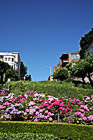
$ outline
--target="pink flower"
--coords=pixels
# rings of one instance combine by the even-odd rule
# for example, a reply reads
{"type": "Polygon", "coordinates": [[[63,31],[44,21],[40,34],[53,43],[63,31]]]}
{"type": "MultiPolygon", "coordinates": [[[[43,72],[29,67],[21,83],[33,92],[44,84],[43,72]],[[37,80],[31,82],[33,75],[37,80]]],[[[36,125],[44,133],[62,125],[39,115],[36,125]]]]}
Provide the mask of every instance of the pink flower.
{"type": "Polygon", "coordinates": [[[59,111],[55,110],[56,113],[59,111]]]}
{"type": "Polygon", "coordinates": [[[83,118],[78,118],[79,121],[83,120],[81,119],[83,118]]]}
{"type": "Polygon", "coordinates": [[[45,114],[48,114],[48,110],[47,111],[46,109],[45,114]]]}
{"type": "Polygon", "coordinates": [[[18,96],[22,98],[24,96],[20,95],[18,96]]]}
{"type": "Polygon", "coordinates": [[[80,102],[78,103],[76,104],[78,105],[82,105],[84,103],[80,102]]]}
{"type": "Polygon", "coordinates": [[[88,119],[85,117],[83,117],[82,120],[86,121],[88,119]]]}
{"type": "Polygon", "coordinates": [[[85,100],[85,103],[89,103],[89,101],[85,100]]]}
{"type": "Polygon", "coordinates": [[[38,93],[36,93],[35,92],[34,97],[38,97],[38,93]]]}
{"type": "Polygon", "coordinates": [[[25,112],[24,115],[25,117],[27,114],[27,112],[25,112]]]}
{"type": "Polygon", "coordinates": [[[84,117],[84,113],[81,113],[81,117],[84,117]]]}
{"type": "Polygon", "coordinates": [[[86,104],[84,107],[85,110],[89,111],[88,107],[87,106],[86,104]]]}
{"type": "Polygon", "coordinates": [[[86,105],[81,105],[80,108],[84,108],[85,106],[86,105]]]}
{"type": "Polygon", "coordinates": [[[90,100],[90,97],[87,97],[86,100],[90,100]]]}
{"type": "Polygon", "coordinates": [[[60,105],[60,106],[64,107],[63,103],[64,105],[63,101],[60,105]]]}
{"type": "Polygon", "coordinates": [[[68,107],[67,106],[67,110],[72,111],[72,109],[68,107]]]}
{"type": "Polygon", "coordinates": [[[49,121],[53,121],[53,119],[51,118],[49,118],[49,121]]]}
{"type": "Polygon", "coordinates": [[[40,114],[38,113],[40,112],[36,112],[36,115],[40,114]]]}
{"type": "Polygon", "coordinates": [[[93,110],[93,107],[92,106],[88,109],[93,110]]]}
{"type": "Polygon", "coordinates": [[[93,115],[90,115],[88,118],[88,120],[93,121],[93,115]]]}
{"type": "Polygon", "coordinates": [[[28,113],[31,115],[33,115],[33,112],[31,111],[28,113]]]}
{"type": "Polygon", "coordinates": [[[29,104],[29,106],[34,105],[36,104],[32,101],[30,102],[29,102],[28,106],[29,104]]]}
{"type": "Polygon", "coordinates": [[[80,109],[81,112],[86,112],[82,109],[80,109]]]}
{"type": "Polygon", "coordinates": [[[40,120],[36,118],[34,121],[34,122],[38,122],[40,120]]]}
{"type": "Polygon", "coordinates": [[[6,103],[3,103],[3,105],[8,106],[12,104],[8,102],[4,102],[6,103]]]}
{"type": "Polygon", "coordinates": [[[49,106],[46,108],[49,110],[52,108],[49,106]]]}
{"type": "Polygon", "coordinates": [[[60,102],[56,100],[53,104],[55,106],[61,105],[60,104],[60,102]]]}
{"type": "Polygon", "coordinates": [[[71,97],[70,99],[69,97],[69,101],[72,101],[71,97]]]}
{"type": "Polygon", "coordinates": [[[75,102],[74,101],[71,103],[75,105],[75,102]]]}
{"type": "Polygon", "coordinates": [[[68,112],[67,114],[66,112],[66,116],[69,116],[68,112]]]}
{"type": "Polygon", "coordinates": [[[77,112],[74,114],[78,115],[81,115],[81,112],[77,112]]]}
{"type": "Polygon", "coordinates": [[[43,109],[40,109],[39,111],[40,113],[43,112],[43,109]]]}
{"type": "Polygon", "coordinates": [[[25,112],[29,112],[29,110],[27,109],[25,109],[25,112]]]}

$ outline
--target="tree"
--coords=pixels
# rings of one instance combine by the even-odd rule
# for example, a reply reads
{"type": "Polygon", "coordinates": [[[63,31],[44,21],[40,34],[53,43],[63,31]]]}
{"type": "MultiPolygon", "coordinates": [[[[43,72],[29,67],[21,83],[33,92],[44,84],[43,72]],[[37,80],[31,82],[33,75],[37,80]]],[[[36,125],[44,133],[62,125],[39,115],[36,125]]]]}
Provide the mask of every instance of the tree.
{"type": "Polygon", "coordinates": [[[16,81],[20,79],[20,77],[18,75],[18,71],[14,70],[11,66],[10,68],[6,70],[6,75],[5,73],[6,77],[6,82],[8,79],[9,78],[14,81],[16,81]]]}
{"type": "Polygon", "coordinates": [[[10,66],[9,64],[2,61],[0,61],[0,76],[1,78],[0,83],[3,84],[4,80],[3,82],[3,77],[5,74],[7,69],[11,67],[10,66]]]}
{"type": "Polygon", "coordinates": [[[23,64],[25,63],[21,62],[20,69],[20,74],[21,80],[24,80],[24,77],[27,73],[27,67],[23,64]]]}
{"type": "Polygon", "coordinates": [[[85,57],[85,62],[84,66],[86,71],[86,75],[89,79],[91,85],[92,84],[91,75],[92,72],[93,74],[93,53],[91,53],[91,54],[85,57]]]}
{"type": "Polygon", "coordinates": [[[11,78],[11,80],[19,80],[18,73],[17,71],[13,70],[13,69],[9,64],[2,61],[0,61],[0,74],[1,78],[0,82],[1,84],[5,83],[8,79],[9,78],[11,78]]]}
{"type": "Polygon", "coordinates": [[[81,50],[80,51],[80,56],[82,60],[84,57],[85,50],[87,50],[93,42],[93,29],[92,27],[91,32],[90,30],[87,34],[83,35],[85,36],[81,38],[80,43],[81,50]]]}
{"type": "Polygon", "coordinates": [[[53,77],[54,79],[58,79],[58,80],[62,81],[68,78],[68,70],[65,68],[61,68],[59,69],[54,73],[53,77]]]}
{"type": "Polygon", "coordinates": [[[26,75],[25,78],[25,80],[27,80],[31,81],[31,75],[26,75]]]}
{"type": "Polygon", "coordinates": [[[69,71],[70,69],[70,67],[74,65],[75,65],[75,64],[77,61],[73,62],[68,62],[70,63],[66,64],[66,67],[69,71]]]}
{"type": "Polygon", "coordinates": [[[86,73],[84,66],[84,60],[80,60],[78,61],[77,61],[75,65],[70,67],[71,73],[73,75],[79,77],[81,77],[83,81],[84,84],[86,82],[84,80],[86,73]]]}
{"type": "Polygon", "coordinates": [[[91,75],[91,74],[93,71],[93,54],[91,54],[85,57],[85,58],[80,60],[75,63],[77,64],[71,67],[70,68],[70,69],[72,73],[72,75],[77,76],[82,78],[84,84],[84,81],[85,83],[84,78],[87,76],[89,78],[90,84],[92,84],[91,75]]]}

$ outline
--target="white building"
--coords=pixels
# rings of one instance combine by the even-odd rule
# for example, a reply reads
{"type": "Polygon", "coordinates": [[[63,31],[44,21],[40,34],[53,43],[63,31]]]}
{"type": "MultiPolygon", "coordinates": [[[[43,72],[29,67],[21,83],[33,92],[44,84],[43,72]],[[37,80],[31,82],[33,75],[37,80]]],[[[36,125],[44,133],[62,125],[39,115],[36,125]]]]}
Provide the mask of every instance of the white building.
{"type": "Polygon", "coordinates": [[[8,63],[12,68],[13,66],[13,69],[18,71],[18,75],[20,76],[20,66],[21,62],[19,53],[17,52],[10,52],[12,53],[4,52],[0,52],[0,61],[2,61],[8,63]]]}

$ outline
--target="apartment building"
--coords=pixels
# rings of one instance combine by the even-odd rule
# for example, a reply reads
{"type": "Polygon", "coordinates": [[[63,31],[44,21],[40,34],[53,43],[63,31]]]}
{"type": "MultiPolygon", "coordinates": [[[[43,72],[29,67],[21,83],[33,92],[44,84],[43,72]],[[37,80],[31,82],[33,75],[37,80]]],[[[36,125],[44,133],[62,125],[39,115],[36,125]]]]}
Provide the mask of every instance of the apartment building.
{"type": "Polygon", "coordinates": [[[60,55],[60,60],[59,64],[58,64],[60,68],[62,67],[66,67],[66,63],[67,64],[71,62],[73,62],[73,63],[79,60],[80,59],[79,50],[78,52],[70,53],[63,53],[61,57],[60,55]]]}
{"type": "Polygon", "coordinates": [[[18,76],[20,76],[20,66],[21,62],[19,53],[17,52],[10,52],[12,53],[4,52],[0,52],[0,61],[2,61],[8,63],[12,68],[13,66],[13,69],[18,71],[18,76]]]}

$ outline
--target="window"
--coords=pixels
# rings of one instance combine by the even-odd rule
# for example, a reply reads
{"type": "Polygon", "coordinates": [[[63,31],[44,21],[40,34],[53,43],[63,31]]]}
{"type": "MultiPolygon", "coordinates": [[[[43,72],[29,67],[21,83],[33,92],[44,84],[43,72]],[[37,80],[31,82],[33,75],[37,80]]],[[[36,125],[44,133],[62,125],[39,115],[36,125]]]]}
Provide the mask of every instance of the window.
{"type": "Polygon", "coordinates": [[[72,60],[76,59],[80,59],[80,55],[78,54],[72,54],[72,60]]]}
{"type": "Polygon", "coordinates": [[[5,57],[5,61],[7,61],[7,57],[5,57]]]}
{"type": "Polygon", "coordinates": [[[9,57],[8,60],[9,61],[12,59],[9,57]]]}
{"type": "Polygon", "coordinates": [[[14,58],[12,58],[12,62],[14,62],[14,58]]]}

